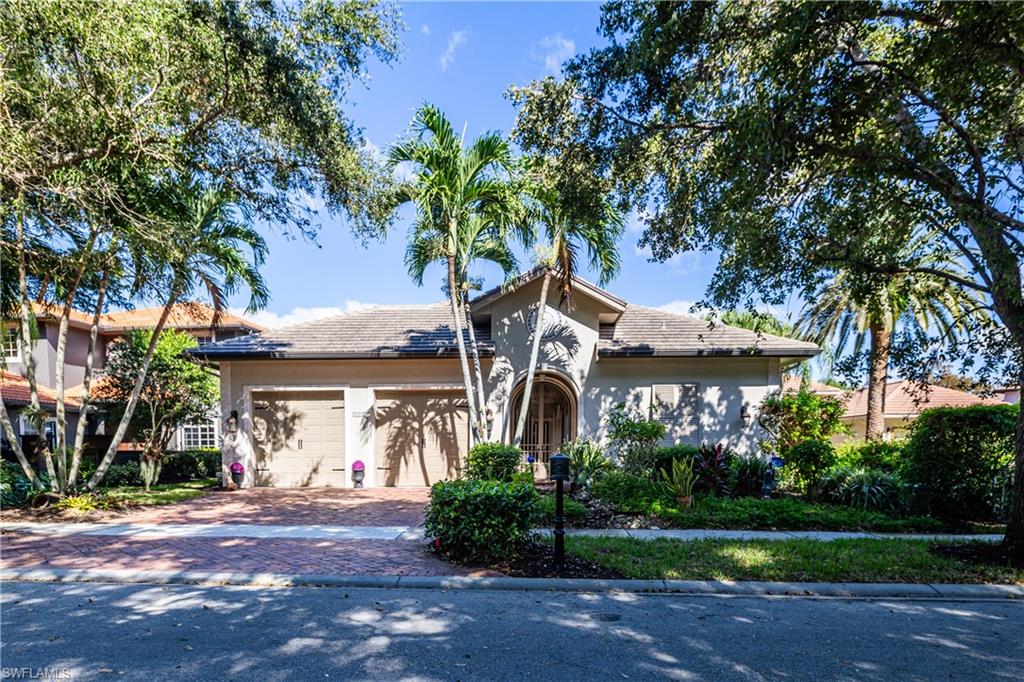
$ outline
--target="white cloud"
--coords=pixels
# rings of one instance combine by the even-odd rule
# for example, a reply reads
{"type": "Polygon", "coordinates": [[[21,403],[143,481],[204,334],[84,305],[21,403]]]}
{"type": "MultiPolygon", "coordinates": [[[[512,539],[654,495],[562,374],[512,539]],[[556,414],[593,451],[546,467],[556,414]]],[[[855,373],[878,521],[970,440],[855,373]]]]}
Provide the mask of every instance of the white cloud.
{"type": "Polygon", "coordinates": [[[691,300],[679,299],[656,307],[660,310],[676,314],[691,316],[698,316],[702,317],[708,311],[704,311],[696,309],[697,302],[691,300]]]}
{"type": "Polygon", "coordinates": [[[425,35],[429,35],[431,32],[430,26],[426,24],[422,24],[420,28],[420,32],[425,35]]]}
{"type": "Polygon", "coordinates": [[[357,300],[346,300],[343,306],[301,307],[295,307],[290,312],[282,314],[266,310],[253,313],[248,313],[243,310],[231,310],[232,314],[244,317],[268,328],[276,328],[290,326],[316,320],[335,316],[374,306],[374,304],[362,302],[357,300]]]}
{"type": "Polygon", "coordinates": [[[404,182],[412,181],[416,175],[415,166],[410,161],[404,161],[397,164],[393,169],[392,176],[395,181],[404,182]]]}
{"type": "Polygon", "coordinates": [[[572,39],[563,37],[559,32],[542,38],[532,52],[533,58],[542,63],[546,72],[555,75],[559,74],[563,63],[575,55],[576,51],[575,44],[572,39]]]}
{"type": "Polygon", "coordinates": [[[466,43],[468,34],[466,30],[452,31],[449,35],[446,48],[440,57],[439,62],[442,70],[447,70],[448,66],[454,62],[456,52],[460,47],[466,43]]]}

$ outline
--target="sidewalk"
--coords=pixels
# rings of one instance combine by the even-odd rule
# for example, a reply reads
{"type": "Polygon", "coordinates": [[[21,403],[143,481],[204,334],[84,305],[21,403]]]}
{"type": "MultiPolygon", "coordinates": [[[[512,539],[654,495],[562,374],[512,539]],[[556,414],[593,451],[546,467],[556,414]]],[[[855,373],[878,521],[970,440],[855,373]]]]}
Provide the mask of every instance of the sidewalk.
{"type": "MultiPolygon", "coordinates": [[[[62,537],[75,535],[121,537],[132,537],[141,539],[204,538],[298,539],[323,540],[374,540],[419,541],[424,538],[422,526],[356,526],[223,524],[67,523],[13,523],[0,523],[0,532],[27,533],[62,537]]],[[[957,542],[973,541],[1000,542],[1003,536],[995,534],[976,535],[968,534],[909,534],[819,531],[779,531],[692,529],[675,530],[567,529],[566,536],[625,537],[646,540],[663,538],[687,541],[710,539],[753,540],[781,540],[804,539],[827,541],[846,539],[906,539],[957,542]]],[[[550,535],[551,529],[539,529],[540,533],[550,535]]]]}

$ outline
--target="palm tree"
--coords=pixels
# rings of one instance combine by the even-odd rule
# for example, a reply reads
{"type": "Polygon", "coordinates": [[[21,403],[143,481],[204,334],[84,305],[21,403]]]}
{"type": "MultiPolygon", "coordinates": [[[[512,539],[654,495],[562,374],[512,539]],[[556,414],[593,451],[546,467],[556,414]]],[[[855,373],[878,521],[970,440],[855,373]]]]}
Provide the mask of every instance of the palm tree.
{"type": "Polygon", "coordinates": [[[475,444],[481,441],[484,431],[479,414],[484,405],[475,398],[463,330],[465,318],[459,281],[460,259],[468,225],[475,215],[485,215],[494,225],[514,225],[521,214],[521,204],[515,186],[508,180],[512,167],[512,154],[507,142],[498,133],[490,132],[481,135],[466,149],[443,113],[433,105],[425,105],[417,111],[412,123],[412,135],[389,148],[388,158],[392,168],[407,162],[413,166],[415,174],[412,180],[401,185],[397,194],[397,205],[412,204],[416,210],[415,222],[411,232],[410,245],[429,243],[436,260],[444,260],[447,271],[447,289],[475,444]]]}
{"type": "MultiPolygon", "coordinates": [[[[90,491],[102,480],[126,432],[143,387],[147,373],[163,328],[175,304],[192,296],[198,290],[204,290],[209,297],[214,311],[212,324],[216,325],[227,304],[228,296],[243,288],[249,289],[250,297],[248,310],[255,311],[265,306],[270,294],[259,270],[268,249],[260,234],[237,218],[235,199],[231,193],[217,188],[204,190],[194,187],[187,187],[179,191],[183,199],[173,202],[168,208],[178,220],[172,243],[162,243],[155,254],[159,259],[167,294],[161,314],[153,331],[125,410],[106,452],[96,471],[86,484],[90,491]],[[246,257],[245,248],[251,252],[251,260],[246,257]]],[[[69,478],[69,485],[73,485],[79,462],[75,460],[69,478]]]]}
{"type": "MultiPolygon", "coordinates": [[[[953,339],[966,330],[971,322],[988,318],[987,305],[972,292],[952,284],[949,278],[918,272],[896,274],[889,277],[866,298],[857,298],[853,284],[855,276],[848,271],[840,271],[830,283],[820,288],[808,298],[815,303],[805,308],[799,323],[799,331],[818,344],[833,340],[837,356],[852,340],[854,353],[861,353],[866,343],[869,347],[868,410],[865,436],[869,441],[880,438],[884,430],[884,399],[893,335],[900,329],[923,335],[931,329],[953,339]]],[[[910,242],[905,249],[906,254],[925,254],[906,258],[914,261],[914,268],[950,273],[958,278],[967,276],[962,264],[946,253],[919,248],[928,243],[929,235],[923,234],[910,242]]]]}
{"type": "Polygon", "coordinates": [[[620,213],[606,201],[603,205],[599,217],[583,220],[577,219],[564,210],[555,192],[539,184],[530,190],[534,200],[533,212],[544,237],[544,246],[538,250],[538,265],[543,274],[535,325],[531,331],[532,341],[531,352],[522,400],[513,438],[513,445],[519,446],[523,438],[543,333],[550,283],[556,278],[560,295],[560,305],[564,304],[571,309],[578,258],[581,250],[587,250],[590,267],[598,273],[598,280],[603,286],[617,273],[620,265],[617,243],[623,231],[624,221],[620,213]]]}
{"type": "MultiPolygon", "coordinates": [[[[478,287],[470,280],[469,266],[476,261],[489,261],[499,266],[506,280],[518,273],[518,264],[515,255],[509,246],[506,228],[483,215],[472,215],[460,231],[456,261],[457,282],[456,286],[463,310],[469,338],[469,345],[476,387],[476,397],[482,412],[486,404],[479,350],[469,308],[469,291],[478,287]]],[[[416,284],[421,286],[426,269],[430,264],[440,262],[447,263],[444,246],[444,240],[431,230],[420,232],[414,229],[406,251],[405,265],[416,284]]],[[[482,414],[479,414],[481,434],[489,438],[482,414]]],[[[444,289],[449,288],[446,282],[444,289]]]]}

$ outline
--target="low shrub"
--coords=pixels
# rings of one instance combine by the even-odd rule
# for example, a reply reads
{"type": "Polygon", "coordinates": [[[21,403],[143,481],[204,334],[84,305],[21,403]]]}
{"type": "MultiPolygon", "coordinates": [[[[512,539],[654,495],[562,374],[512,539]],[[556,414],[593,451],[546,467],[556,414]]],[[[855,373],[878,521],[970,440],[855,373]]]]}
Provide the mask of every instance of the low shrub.
{"type": "Polygon", "coordinates": [[[677,498],[687,498],[692,497],[693,491],[697,478],[693,469],[695,459],[677,458],[671,461],[671,468],[667,471],[662,471],[662,477],[665,484],[677,498]]]}
{"type": "Polygon", "coordinates": [[[664,472],[671,470],[672,462],[678,459],[692,460],[699,454],[700,450],[698,446],[686,444],[667,446],[657,448],[655,454],[656,478],[660,479],[664,472]]]}
{"type": "Polygon", "coordinates": [[[771,467],[770,460],[756,455],[736,456],[732,461],[732,477],[734,482],[733,495],[739,497],[760,497],[767,472],[771,467]]]}
{"type": "Polygon", "coordinates": [[[907,512],[910,508],[912,487],[895,473],[874,469],[837,466],[828,470],[821,478],[818,484],[818,497],[823,500],[867,511],[877,511],[899,515],[907,512]]]}
{"type": "Polygon", "coordinates": [[[0,507],[7,508],[22,506],[39,490],[34,488],[29,480],[24,474],[19,464],[3,460],[0,464],[0,507]]]}
{"type": "Polygon", "coordinates": [[[466,478],[473,480],[510,482],[523,460],[524,456],[521,450],[513,446],[500,443],[480,443],[472,448],[469,452],[466,459],[466,478]]]}
{"type": "Polygon", "coordinates": [[[215,477],[221,469],[221,454],[219,450],[189,450],[191,451],[170,452],[163,455],[161,472],[159,478],[160,482],[175,483],[215,477]]]}
{"type": "Polygon", "coordinates": [[[535,485],[535,476],[532,463],[520,466],[511,477],[511,483],[523,483],[531,485],[535,485]]]}
{"type": "Polygon", "coordinates": [[[141,476],[140,467],[137,462],[123,462],[125,463],[111,465],[100,483],[104,487],[113,487],[134,486],[141,485],[141,476]]]}
{"type": "Polygon", "coordinates": [[[538,496],[533,486],[529,484],[479,480],[457,480],[436,483],[432,488],[425,518],[426,535],[434,540],[435,549],[440,553],[455,560],[487,563],[515,556],[529,540],[533,525],[538,516],[538,496]]]}
{"type": "Polygon", "coordinates": [[[913,423],[904,453],[907,480],[917,486],[917,498],[923,509],[932,514],[947,518],[976,521],[1003,520],[1007,485],[1014,456],[1014,442],[1020,406],[1008,404],[934,408],[924,410],[913,423]]]}
{"type": "Polygon", "coordinates": [[[628,412],[625,403],[618,403],[612,408],[607,417],[607,430],[610,449],[614,454],[620,466],[627,472],[635,475],[653,477],[658,442],[664,438],[666,431],[665,425],[659,421],[635,417],[628,412]]]}
{"type": "Polygon", "coordinates": [[[697,490],[722,496],[732,496],[732,474],[731,463],[735,456],[732,450],[720,443],[714,446],[702,445],[693,463],[693,468],[697,481],[697,490]]]}
{"type": "Polygon", "coordinates": [[[829,441],[807,440],[790,448],[783,454],[786,461],[784,472],[799,490],[811,490],[822,475],[835,464],[836,457],[834,448],[829,441]]]}
{"type": "Polygon", "coordinates": [[[902,462],[905,443],[903,439],[893,441],[853,441],[841,444],[835,447],[836,465],[849,468],[862,468],[892,472],[898,470],[902,462]]]}
{"type": "MultiPolygon", "coordinates": [[[[573,525],[582,522],[587,518],[588,512],[587,506],[567,496],[563,496],[563,516],[567,524],[573,525]]],[[[555,516],[555,495],[539,495],[538,502],[538,524],[549,525],[553,524],[555,516]]]]}
{"type": "Polygon", "coordinates": [[[676,503],[671,492],[662,482],[653,480],[647,476],[638,476],[622,472],[612,472],[593,485],[593,493],[594,497],[612,506],[620,512],[650,514],[656,513],[660,510],[675,507],[676,503]]]}
{"type": "Polygon", "coordinates": [[[799,444],[809,441],[821,442],[828,441],[833,434],[845,432],[848,428],[841,422],[846,409],[844,401],[836,397],[820,395],[809,391],[804,385],[797,393],[787,392],[781,395],[771,395],[765,398],[760,408],[758,422],[774,438],[763,445],[772,454],[784,454],[790,449],[799,444]]]}
{"type": "Polygon", "coordinates": [[[604,450],[596,441],[580,439],[563,445],[561,452],[570,458],[570,465],[574,489],[589,489],[596,480],[615,469],[615,466],[606,455],[604,450]]]}
{"type": "Polygon", "coordinates": [[[81,513],[107,508],[110,506],[104,498],[93,493],[82,493],[84,494],[64,496],[54,504],[54,508],[81,513]]]}

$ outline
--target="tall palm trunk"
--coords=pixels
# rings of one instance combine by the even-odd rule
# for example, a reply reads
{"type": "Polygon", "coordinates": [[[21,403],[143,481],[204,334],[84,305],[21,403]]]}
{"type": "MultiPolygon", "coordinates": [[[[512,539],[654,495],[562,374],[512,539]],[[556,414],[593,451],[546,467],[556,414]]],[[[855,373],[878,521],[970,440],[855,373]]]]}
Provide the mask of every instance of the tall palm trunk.
{"type": "Polygon", "coordinates": [[[884,432],[884,406],[891,341],[891,332],[885,327],[884,323],[872,322],[869,328],[871,337],[870,346],[870,370],[869,374],[866,425],[866,431],[865,436],[867,440],[879,440],[884,432]]]}
{"type": "Polygon", "coordinates": [[[533,384],[539,357],[540,342],[543,335],[544,321],[551,276],[551,270],[547,269],[543,278],[538,308],[536,323],[532,332],[532,345],[531,352],[521,405],[517,421],[512,444],[518,447],[522,441],[526,425],[533,384]]]}
{"type": "Polygon", "coordinates": [[[103,272],[99,286],[98,294],[90,329],[90,336],[87,348],[83,380],[82,395],[80,399],[79,416],[74,442],[71,466],[68,476],[68,488],[73,489],[76,483],[84,447],[85,432],[88,419],[88,410],[90,402],[90,391],[100,316],[104,307],[106,292],[109,284],[110,274],[108,267],[103,272]]]}
{"type": "Polygon", "coordinates": [[[464,302],[465,317],[470,343],[470,349],[477,388],[478,412],[478,428],[482,439],[490,440],[491,436],[486,423],[486,399],[478,345],[467,296],[464,302]]]}
{"type": "Polygon", "coordinates": [[[103,478],[113,459],[125,435],[142,390],[151,361],[154,355],[161,332],[177,299],[177,292],[172,285],[172,290],[154,329],[126,408],[110,444],[96,471],[86,484],[89,491],[93,490],[103,478]]]}
{"type": "MultiPolygon", "coordinates": [[[[66,491],[69,486],[66,434],[65,377],[66,355],[69,320],[75,295],[89,261],[92,250],[99,232],[94,227],[83,250],[81,262],[69,285],[60,319],[55,362],[55,376],[56,450],[55,455],[57,459],[58,475],[61,490],[66,491]]],[[[79,412],[80,422],[83,414],[79,412]]]]}
{"type": "Polygon", "coordinates": [[[479,443],[481,439],[477,413],[465,343],[462,331],[462,316],[458,299],[459,293],[456,287],[456,266],[454,254],[447,256],[449,295],[454,328],[459,354],[460,362],[464,380],[465,391],[468,402],[469,416],[472,434],[472,445],[479,443]]]}
{"type": "Polygon", "coordinates": [[[55,474],[53,462],[45,438],[45,420],[42,415],[35,373],[36,361],[32,351],[31,336],[30,309],[28,295],[26,253],[27,247],[24,230],[24,212],[21,210],[17,222],[17,237],[19,245],[18,275],[19,281],[20,315],[20,348],[25,371],[25,377],[29,385],[31,415],[42,420],[39,424],[36,451],[36,455],[42,454],[51,488],[55,491],[59,491],[59,482],[55,474]]]}

